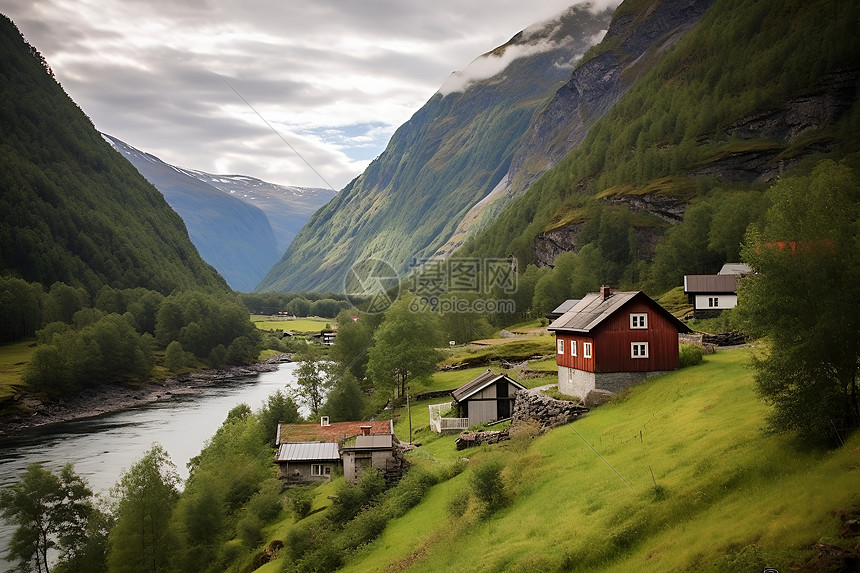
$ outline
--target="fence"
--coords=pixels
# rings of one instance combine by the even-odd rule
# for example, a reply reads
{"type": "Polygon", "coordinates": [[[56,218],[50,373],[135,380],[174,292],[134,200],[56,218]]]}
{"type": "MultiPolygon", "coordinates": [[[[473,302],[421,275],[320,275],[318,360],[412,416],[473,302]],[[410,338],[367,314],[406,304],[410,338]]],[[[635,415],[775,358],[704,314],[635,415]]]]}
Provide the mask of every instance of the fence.
{"type": "Polygon", "coordinates": [[[430,421],[431,428],[439,434],[445,431],[464,430],[469,427],[469,422],[468,418],[443,418],[442,413],[450,410],[452,406],[452,402],[429,405],[430,421]]]}

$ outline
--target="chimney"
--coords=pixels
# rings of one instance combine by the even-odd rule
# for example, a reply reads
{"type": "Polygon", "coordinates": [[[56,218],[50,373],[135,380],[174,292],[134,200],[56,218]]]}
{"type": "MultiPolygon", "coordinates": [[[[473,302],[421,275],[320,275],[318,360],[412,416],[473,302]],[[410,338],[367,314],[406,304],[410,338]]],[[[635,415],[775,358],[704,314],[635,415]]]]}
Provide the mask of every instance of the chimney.
{"type": "Polygon", "coordinates": [[[322,416],[321,419],[321,427],[325,427],[330,425],[329,418],[328,416],[322,416]]]}
{"type": "Polygon", "coordinates": [[[361,433],[363,436],[367,436],[371,434],[371,432],[372,426],[360,426],[361,433]]]}
{"type": "Polygon", "coordinates": [[[600,287],[600,295],[602,300],[606,300],[610,295],[611,293],[611,289],[609,285],[604,285],[600,287]]]}

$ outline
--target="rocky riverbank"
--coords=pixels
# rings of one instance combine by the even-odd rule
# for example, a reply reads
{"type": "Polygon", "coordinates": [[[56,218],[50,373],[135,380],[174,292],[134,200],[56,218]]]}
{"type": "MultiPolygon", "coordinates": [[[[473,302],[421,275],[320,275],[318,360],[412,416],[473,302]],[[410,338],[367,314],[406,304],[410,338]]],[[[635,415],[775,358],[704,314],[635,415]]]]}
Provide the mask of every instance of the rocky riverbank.
{"type": "Polygon", "coordinates": [[[21,410],[27,411],[27,415],[11,415],[0,418],[0,437],[10,436],[41,426],[93,417],[178,396],[204,392],[206,388],[228,379],[255,375],[276,370],[279,364],[292,361],[291,355],[278,354],[263,362],[250,365],[208,370],[171,377],[161,380],[132,384],[99,382],[91,385],[72,396],[62,398],[49,402],[26,396],[20,399],[21,410]]]}

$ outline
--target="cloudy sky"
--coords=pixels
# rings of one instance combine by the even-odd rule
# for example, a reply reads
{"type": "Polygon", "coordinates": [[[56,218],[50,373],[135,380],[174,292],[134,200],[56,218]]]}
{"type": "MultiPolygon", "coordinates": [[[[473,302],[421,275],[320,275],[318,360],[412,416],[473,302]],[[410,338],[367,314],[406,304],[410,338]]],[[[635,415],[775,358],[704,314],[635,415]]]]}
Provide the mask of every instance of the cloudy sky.
{"type": "MultiPolygon", "coordinates": [[[[29,42],[43,54],[66,91],[90,117],[97,128],[175,165],[211,172],[250,175],[281,184],[341,188],[383,150],[393,132],[415,112],[443,85],[453,71],[465,69],[474,58],[506,42],[514,33],[565,10],[574,0],[439,0],[433,2],[405,0],[0,0],[0,11],[14,21],[29,42]]],[[[599,0],[601,7],[618,1],[599,0]]]]}

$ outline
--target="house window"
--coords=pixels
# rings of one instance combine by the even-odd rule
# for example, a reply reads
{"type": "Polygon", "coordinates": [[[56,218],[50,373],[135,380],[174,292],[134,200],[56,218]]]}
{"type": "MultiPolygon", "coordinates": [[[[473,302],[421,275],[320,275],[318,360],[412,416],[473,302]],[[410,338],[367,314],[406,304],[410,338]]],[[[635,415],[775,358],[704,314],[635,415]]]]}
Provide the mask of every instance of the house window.
{"type": "Polygon", "coordinates": [[[571,340],[570,343],[570,355],[575,357],[576,355],[577,357],[577,341],[575,340],[571,340]]]}
{"type": "Polygon", "coordinates": [[[631,345],[631,358],[648,358],[648,342],[632,342],[631,345]]]}
{"type": "Polygon", "coordinates": [[[592,343],[588,342],[584,342],[583,345],[583,350],[584,358],[591,358],[592,356],[592,343]]]}
{"type": "Polygon", "coordinates": [[[311,469],[311,476],[331,476],[331,465],[316,464],[312,464],[311,469]]]}
{"type": "Polygon", "coordinates": [[[647,329],[647,313],[630,313],[630,329],[647,329]]]}
{"type": "Polygon", "coordinates": [[[719,305],[719,301],[718,297],[709,297],[708,300],[708,306],[713,308],[714,307],[718,307],[719,305]]]}
{"type": "Polygon", "coordinates": [[[557,353],[560,354],[564,354],[564,340],[562,339],[557,339],[557,353]]]}

